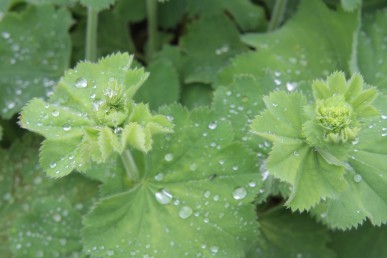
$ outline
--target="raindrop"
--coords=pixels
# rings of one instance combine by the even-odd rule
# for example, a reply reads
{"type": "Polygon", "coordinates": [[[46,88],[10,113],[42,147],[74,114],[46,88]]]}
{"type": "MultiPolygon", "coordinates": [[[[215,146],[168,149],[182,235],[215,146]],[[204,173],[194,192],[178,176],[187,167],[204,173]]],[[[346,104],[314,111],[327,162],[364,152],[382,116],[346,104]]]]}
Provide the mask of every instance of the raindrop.
{"type": "Polygon", "coordinates": [[[239,169],[238,165],[234,165],[232,168],[233,171],[237,171],[239,169]]]}
{"type": "Polygon", "coordinates": [[[88,83],[86,79],[84,78],[78,78],[75,83],[75,87],[78,88],[83,88],[87,87],[88,83]]]}
{"type": "Polygon", "coordinates": [[[50,168],[55,168],[57,164],[55,162],[51,162],[50,164],[50,168]]]}
{"type": "Polygon", "coordinates": [[[63,130],[66,131],[67,131],[71,130],[71,126],[68,124],[64,124],[63,126],[63,130]]]}
{"type": "Polygon", "coordinates": [[[356,183],[358,183],[362,180],[362,176],[358,174],[354,176],[353,179],[356,183]]]}
{"type": "Polygon", "coordinates": [[[15,103],[14,102],[10,102],[7,104],[7,108],[9,109],[13,109],[15,107],[15,103]]]}
{"type": "Polygon", "coordinates": [[[381,117],[383,120],[387,119],[387,115],[381,115],[381,117]]]}
{"type": "Polygon", "coordinates": [[[212,193],[208,190],[204,192],[204,196],[205,198],[209,198],[211,194],[212,193]]]}
{"type": "Polygon", "coordinates": [[[164,158],[165,160],[165,161],[169,162],[173,160],[173,154],[169,153],[167,154],[166,154],[164,158]]]}
{"type": "Polygon", "coordinates": [[[113,131],[115,133],[113,134],[117,134],[116,135],[121,133],[123,129],[120,127],[115,127],[113,131]]]}
{"type": "Polygon", "coordinates": [[[192,171],[196,171],[198,167],[196,163],[192,163],[194,164],[191,164],[189,168],[191,172],[192,171]]]}
{"type": "Polygon", "coordinates": [[[298,157],[300,155],[299,152],[295,151],[293,153],[294,156],[298,157]]]}
{"type": "Polygon", "coordinates": [[[250,181],[248,185],[250,186],[248,187],[254,188],[252,187],[256,187],[256,182],[252,181],[250,181]]]}
{"type": "Polygon", "coordinates": [[[157,201],[161,204],[169,204],[171,201],[173,197],[171,193],[164,189],[161,190],[155,193],[155,197],[157,201]]]}
{"type": "Polygon", "coordinates": [[[286,85],[286,89],[290,92],[294,91],[297,87],[298,86],[297,83],[291,82],[287,82],[286,85]]]}
{"type": "Polygon", "coordinates": [[[218,253],[219,249],[219,247],[215,246],[211,246],[210,249],[212,254],[214,254],[218,253]]]}
{"type": "Polygon", "coordinates": [[[239,200],[243,199],[247,196],[247,192],[244,187],[240,187],[236,188],[233,192],[233,196],[235,200],[239,200]]]}
{"type": "Polygon", "coordinates": [[[54,214],[53,217],[52,217],[55,222],[57,222],[61,221],[62,218],[61,217],[59,214],[54,214]]]}
{"type": "Polygon", "coordinates": [[[59,111],[55,110],[51,113],[53,115],[51,116],[58,117],[59,115],[59,111]]]}
{"type": "Polygon", "coordinates": [[[183,206],[180,210],[178,215],[179,215],[180,218],[185,219],[189,218],[193,213],[193,211],[191,207],[187,206],[183,206]]]}
{"type": "Polygon", "coordinates": [[[108,256],[113,256],[114,255],[114,251],[112,250],[108,250],[107,253],[108,256]]]}
{"type": "Polygon", "coordinates": [[[164,177],[164,174],[163,173],[159,173],[155,175],[154,179],[157,181],[162,181],[164,177]]]}
{"type": "Polygon", "coordinates": [[[210,130],[213,130],[217,128],[217,124],[214,122],[213,122],[209,124],[208,127],[210,130]]]}
{"type": "Polygon", "coordinates": [[[5,40],[6,39],[10,38],[10,33],[6,32],[2,32],[2,36],[5,40]]]}

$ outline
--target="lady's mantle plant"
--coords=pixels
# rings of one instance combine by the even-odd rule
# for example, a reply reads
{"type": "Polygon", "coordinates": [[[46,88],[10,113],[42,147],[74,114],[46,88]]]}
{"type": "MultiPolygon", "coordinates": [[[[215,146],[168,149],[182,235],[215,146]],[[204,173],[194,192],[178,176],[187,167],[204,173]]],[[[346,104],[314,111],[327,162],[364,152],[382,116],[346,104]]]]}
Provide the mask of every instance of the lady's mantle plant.
{"type": "MultiPolygon", "coordinates": [[[[147,153],[152,147],[152,135],[160,133],[172,133],[173,124],[164,116],[151,114],[148,106],[141,103],[137,104],[131,99],[148,76],[143,69],[130,69],[132,58],[126,54],[118,54],[103,59],[97,64],[87,62],[81,63],[74,69],[68,71],[58,84],[57,88],[47,102],[37,98],[32,100],[22,111],[20,120],[21,126],[42,135],[46,138],[41,148],[40,163],[51,177],[61,177],[68,174],[74,169],[85,171],[89,168],[92,162],[101,163],[106,162],[113,152],[123,154],[128,147],[147,153]]],[[[130,155],[127,151],[125,155],[130,155]]]]}
{"type": "Polygon", "coordinates": [[[378,184],[378,180],[383,180],[385,175],[383,161],[375,161],[383,154],[372,143],[386,141],[383,132],[384,116],[380,117],[379,112],[372,104],[378,96],[376,88],[365,86],[362,77],[355,73],[347,83],[344,73],[336,72],[328,77],[326,81],[318,80],[314,81],[312,85],[314,100],[310,104],[302,93],[297,92],[288,94],[281,91],[277,91],[264,98],[266,110],[254,119],[251,126],[252,131],[262,137],[273,142],[273,147],[267,161],[267,167],[272,175],[290,184],[291,193],[286,203],[292,210],[309,210],[313,208],[313,212],[321,215],[320,219],[324,220],[334,226],[344,228],[352,226],[360,222],[365,217],[369,217],[373,223],[379,225],[386,219],[386,204],[377,207],[366,199],[372,195],[377,199],[384,200],[385,186],[378,184]],[[348,206],[356,207],[354,213],[347,217],[339,218],[340,211],[348,213],[348,206]],[[352,182],[361,183],[365,181],[367,192],[363,192],[352,182]],[[346,207],[345,202],[352,202],[346,207]],[[380,131],[375,133],[375,129],[380,131]]]}

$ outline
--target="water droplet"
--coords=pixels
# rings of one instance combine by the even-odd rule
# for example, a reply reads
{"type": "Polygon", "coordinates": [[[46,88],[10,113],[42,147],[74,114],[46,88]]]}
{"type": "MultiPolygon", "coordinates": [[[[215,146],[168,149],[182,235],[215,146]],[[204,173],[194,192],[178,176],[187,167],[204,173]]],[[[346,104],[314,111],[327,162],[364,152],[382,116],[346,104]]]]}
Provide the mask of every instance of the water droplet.
{"type": "Polygon", "coordinates": [[[2,36],[5,40],[6,39],[10,38],[10,33],[6,32],[2,32],[2,36]]]}
{"type": "Polygon", "coordinates": [[[204,192],[204,196],[205,198],[209,198],[211,194],[212,193],[208,190],[204,192]]]}
{"type": "Polygon", "coordinates": [[[53,217],[52,217],[55,222],[58,222],[62,220],[60,219],[62,219],[60,214],[54,214],[53,217]]]}
{"type": "Polygon", "coordinates": [[[218,253],[219,249],[219,247],[215,246],[211,246],[210,248],[211,252],[213,255],[217,253],[218,253]]]}
{"type": "Polygon", "coordinates": [[[173,195],[166,190],[164,189],[161,190],[155,193],[155,197],[157,201],[161,204],[169,204],[171,201],[173,197],[173,195]]]}
{"type": "Polygon", "coordinates": [[[84,78],[78,78],[75,83],[75,87],[78,88],[83,88],[87,87],[88,83],[86,79],[84,78]]]}
{"type": "Polygon", "coordinates": [[[166,154],[164,158],[165,160],[165,161],[169,162],[173,160],[174,156],[173,158],[173,154],[169,153],[167,154],[166,154]]]}
{"type": "Polygon", "coordinates": [[[107,253],[108,256],[113,256],[114,255],[114,251],[112,250],[108,250],[107,253]]]}
{"type": "Polygon", "coordinates": [[[50,168],[55,168],[57,164],[55,162],[51,162],[50,164],[50,168]]]}
{"type": "Polygon", "coordinates": [[[15,107],[15,103],[14,102],[10,102],[7,104],[7,108],[9,109],[13,109],[15,107]]]}
{"type": "Polygon", "coordinates": [[[155,175],[154,179],[157,181],[162,181],[164,177],[164,174],[163,173],[159,173],[155,175]]]}
{"type": "Polygon", "coordinates": [[[71,126],[68,124],[64,124],[63,126],[63,130],[66,131],[67,131],[71,130],[71,126]]]}
{"type": "Polygon", "coordinates": [[[362,180],[362,176],[358,174],[354,176],[353,179],[356,183],[358,183],[362,180]]]}
{"type": "Polygon", "coordinates": [[[213,122],[209,124],[208,127],[210,130],[213,130],[217,128],[217,126],[216,122],[213,122]]]}
{"type": "Polygon", "coordinates": [[[286,85],[286,89],[290,92],[294,91],[297,87],[298,86],[297,83],[293,82],[287,82],[286,85]]]}
{"type": "Polygon", "coordinates": [[[213,199],[215,202],[219,201],[219,195],[215,195],[213,198],[213,199]]]}
{"type": "Polygon", "coordinates": [[[383,120],[387,119],[387,115],[381,115],[381,117],[383,120]]]}
{"type": "Polygon", "coordinates": [[[240,168],[236,165],[234,165],[232,168],[233,171],[236,171],[240,168]]]}
{"type": "Polygon", "coordinates": [[[55,110],[51,113],[53,115],[51,116],[58,117],[59,115],[59,111],[55,110]]]}
{"type": "Polygon", "coordinates": [[[193,213],[193,211],[191,207],[187,206],[183,206],[180,210],[178,214],[180,218],[185,219],[189,218],[193,213]]]}
{"type": "Polygon", "coordinates": [[[194,163],[190,165],[189,169],[192,171],[196,171],[198,167],[196,163],[194,163]]]}
{"type": "Polygon", "coordinates": [[[252,187],[256,187],[256,182],[252,181],[250,181],[248,185],[250,186],[248,187],[254,188],[252,187]]]}
{"type": "Polygon", "coordinates": [[[233,192],[233,196],[235,200],[239,200],[243,199],[247,196],[247,192],[244,187],[240,187],[236,188],[233,192]]]}
{"type": "Polygon", "coordinates": [[[115,127],[113,131],[115,133],[113,134],[117,134],[116,135],[121,133],[123,129],[120,127],[115,127]]]}
{"type": "Polygon", "coordinates": [[[299,152],[295,151],[294,150],[293,154],[296,158],[297,157],[300,155],[299,152]]]}

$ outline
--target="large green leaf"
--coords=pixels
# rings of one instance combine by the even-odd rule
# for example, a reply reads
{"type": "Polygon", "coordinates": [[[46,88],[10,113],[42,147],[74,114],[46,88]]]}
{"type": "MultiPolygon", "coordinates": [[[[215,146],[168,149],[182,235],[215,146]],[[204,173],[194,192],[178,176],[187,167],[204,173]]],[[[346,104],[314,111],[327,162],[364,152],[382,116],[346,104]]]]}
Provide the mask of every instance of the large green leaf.
{"type": "Polygon", "coordinates": [[[239,33],[237,29],[230,19],[223,15],[218,16],[203,18],[191,24],[188,28],[188,33],[180,39],[179,44],[184,55],[183,75],[185,83],[199,82],[204,83],[210,83],[215,80],[217,71],[228,63],[229,58],[248,49],[243,45],[239,38],[239,33]]]}
{"type": "Polygon", "coordinates": [[[68,34],[68,30],[71,23],[71,18],[69,12],[64,9],[55,10],[52,6],[40,6],[36,7],[30,7],[21,14],[9,12],[5,14],[0,24],[0,32],[1,36],[0,45],[0,101],[1,117],[8,118],[20,111],[21,107],[29,100],[34,97],[44,97],[51,93],[58,79],[63,73],[64,70],[68,67],[70,55],[70,39],[68,34]]]}
{"type": "Polygon", "coordinates": [[[387,9],[384,9],[371,14],[365,15],[359,35],[358,42],[358,63],[359,69],[364,76],[366,82],[379,87],[384,93],[387,93],[387,64],[386,60],[387,54],[387,29],[384,25],[387,18],[387,9]]]}
{"type": "Polygon", "coordinates": [[[16,141],[8,151],[0,150],[1,155],[0,170],[0,195],[3,199],[0,203],[0,248],[2,257],[45,257],[49,258],[56,257],[76,257],[82,250],[79,236],[80,224],[80,215],[86,213],[97,191],[97,184],[92,181],[78,175],[73,175],[61,181],[57,181],[47,178],[38,164],[38,151],[40,139],[33,138],[28,134],[21,142],[16,141]]]}
{"type": "Polygon", "coordinates": [[[255,193],[261,184],[260,179],[256,172],[257,166],[253,153],[240,144],[232,144],[233,136],[231,128],[227,121],[220,120],[212,113],[206,110],[196,110],[190,113],[179,107],[163,109],[162,114],[172,117],[175,124],[175,133],[166,137],[155,137],[155,148],[145,156],[145,166],[141,172],[142,178],[134,185],[122,192],[107,196],[101,200],[84,220],[85,227],[83,235],[85,249],[92,257],[109,256],[126,258],[129,254],[133,257],[141,257],[145,255],[161,257],[191,257],[199,255],[206,257],[213,255],[224,257],[244,257],[245,249],[254,242],[258,233],[253,203],[255,193]]]}
{"type": "Polygon", "coordinates": [[[336,231],[331,234],[331,238],[332,240],[330,246],[336,253],[337,257],[344,258],[361,258],[365,257],[374,258],[387,257],[387,248],[386,244],[387,234],[387,226],[385,225],[378,227],[372,226],[368,223],[357,229],[345,232],[336,231]]]}
{"type": "Polygon", "coordinates": [[[269,71],[272,72],[273,80],[278,87],[292,91],[296,88],[307,90],[310,88],[309,82],[313,79],[328,75],[332,72],[336,70],[350,71],[351,66],[350,62],[352,53],[354,36],[358,26],[359,20],[359,12],[348,13],[343,11],[334,11],[329,9],[319,0],[305,0],[300,3],[298,10],[295,15],[280,28],[272,33],[262,33],[248,34],[242,37],[243,41],[257,50],[256,52],[244,54],[234,59],[231,66],[227,67],[220,74],[218,84],[224,85],[232,82],[234,74],[244,74],[248,73],[260,77],[269,71]]]}
{"type": "Polygon", "coordinates": [[[326,247],[329,237],[326,229],[322,226],[318,224],[305,214],[291,214],[290,212],[283,210],[272,211],[268,210],[267,214],[263,213],[259,220],[260,226],[259,245],[250,251],[250,257],[274,258],[305,257],[322,258],[335,257],[334,252],[326,247]]]}

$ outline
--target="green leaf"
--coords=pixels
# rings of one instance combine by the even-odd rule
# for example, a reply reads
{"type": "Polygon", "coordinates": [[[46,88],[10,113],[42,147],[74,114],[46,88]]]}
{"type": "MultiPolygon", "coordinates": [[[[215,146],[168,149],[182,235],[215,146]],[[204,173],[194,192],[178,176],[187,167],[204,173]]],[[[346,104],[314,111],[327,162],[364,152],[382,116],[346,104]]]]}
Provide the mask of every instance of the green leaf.
{"type": "Polygon", "coordinates": [[[316,204],[323,198],[336,198],[338,193],[344,190],[347,186],[344,177],[344,168],[329,164],[323,156],[316,152],[313,146],[309,146],[304,139],[302,133],[302,125],[304,122],[303,109],[306,104],[306,99],[302,94],[298,93],[287,94],[281,91],[277,91],[264,98],[266,109],[262,114],[254,119],[251,126],[252,131],[260,136],[273,142],[273,147],[268,159],[267,168],[273,176],[292,185],[290,196],[286,203],[292,210],[307,210],[316,204]]]}
{"type": "Polygon", "coordinates": [[[365,15],[358,38],[358,65],[360,70],[364,77],[366,82],[376,86],[384,93],[387,93],[387,76],[385,76],[387,69],[386,55],[387,40],[386,42],[387,34],[387,29],[384,25],[387,18],[387,9],[379,10],[372,14],[365,15]]]}
{"type": "MultiPolygon", "coordinates": [[[[380,225],[387,222],[387,192],[386,188],[387,180],[387,175],[385,168],[387,165],[387,152],[384,147],[387,143],[386,131],[387,125],[386,116],[382,115],[369,123],[369,126],[362,129],[358,137],[353,143],[353,148],[350,154],[350,158],[348,162],[349,168],[346,175],[347,182],[349,183],[349,188],[340,194],[339,198],[335,200],[326,200],[311,211],[317,216],[317,218],[329,226],[334,228],[345,229],[356,227],[360,224],[367,218],[374,225],[380,225]]],[[[387,114],[385,106],[386,97],[379,99],[379,107],[387,114]]]]}
{"type": "Polygon", "coordinates": [[[341,0],[341,4],[344,10],[347,11],[353,11],[357,8],[361,6],[362,2],[362,0],[341,0]]]}
{"type": "Polygon", "coordinates": [[[70,39],[68,34],[68,30],[71,24],[71,18],[69,12],[64,9],[55,10],[52,6],[42,6],[36,7],[30,6],[27,10],[19,14],[10,12],[5,14],[0,24],[0,32],[1,36],[0,47],[1,56],[0,61],[0,102],[1,116],[7,119],[11,117],[16,113],[20,111],[21,107],[30,99],[34,97],[44,97],[50,94],[57,81],[69,64],[70,52],[70,39]]]}
{"type": "MultiPolygon", "coordinates": [[[[38,150],[40,138],[33,138],[31,134],[26,134],[21,140],[14,142],[8,151],[0,149],[0,195],[3,199],[0,203],[0,246],[2,257],[38,257],[43,251],[44,257],[54,257],[53,252],[70,255],[81,252],[81,244],[79,239],[80,215],[87,212],[97,191],[97,183],[75,174],[60,181],[53,180],[46,177],[38,164],[38,150]],[[54,214],[60,214],[60,222],[53,225],[54,214]],[[46,247],[51,244],[56,246],[54,250],[46,247]],[[70,225],[75,227],[69,229],[70,225]],[[10,254],[12,248],[13,255],[10,254]]],[[[56,215],[54,219],[59,219],[56,215]]]]}
{"type": "Polygon", "coordinates": [[[75,168],[80,171],[86,171],[90,166],[92,162],[102,163],[107,161],[112,152],[122,153],[128,146],[146,152],[150,150],[152,145],[152,135],[162,133],[172,133],[172,123],[165,117],[151,114],[147,105],[135,104],[131,99],[149,75],[141,69],[130,69],[132,58],[126,54],[116,54],[100,60],[99,63],[81,62],[73,70],[69,70],[61,80],[53,94],[47,102],[40,99],[34,99],[22,110],[20,122],[23,127],[40,134],[47,138],[44,142],[41,150],[40,159],[42,166],[51,177],[61,177],[68,174],[75,168]]]}
{"type": "Polygon", "coordinates": [[[324,77],[336,70],[350,71],[349,61],[351,57],[353,46],[353,39],[359,23],[359,13],[349,13],[342,11],[334,11],[327,8],[321,0],[305,0],[301,1],[297,13],[279,29],[271,33],[255,33],[247,34],[242,37],[243,41],[258,51],[239,56],[233,60],[232,65],[224,69],[220,74],[218,84],[227,84],[233,81],[233,74],[250,74],[260,77],[270,71],[272,72],[273,80],[277,86],[292,92],[296,88],[308,91],[310,88],[310,80],[321,77],[324,77]]]}
{"type": "Polygon", "coordinates": [[[242,44],[239,38],[239,33],[232,22],[228,18],[223,15],[205,18],[204,18],[192,23],[188,29],[188,33],[181,37],[179,43],[181,50],[185,55],[183,69],[184,82],[187,83],[199,82],[204,83],[210,83],[215,80],[217,71],[228,63],[228,60],[233,56],[234,56],[248,49],[242,44]]]}
{"type": "Polygon", "coordinates": [[[367,257],[372,258],[387,257],[387,249],[385,244],[387,237],[387,226],[375,227],[368,223],[357,229],[345,232],[336,231],[331,233],[332,240],[330,246],[336,253],[337,257],[344,258],[358,258],[367,257]]]}
{"type": "Polygon", "coordinates": [[[324,258],[331,257],[335,257],[334,252],[326,247],[329,237],[325,228],[315,222],[305,214],[291,214],[289,211],[281,210],[270,212],[270,209],[267,214],[263,214],[259,220],[260,226],[259,245],[251,250],[248,257],[278,258],[299,257],[319,257],[324,258]]]}
{"type": "Polygon", "coordinates": [[[247,0],[233,1],[235,0],[214,0],[210,2],[203,0],[187,0],[187,8],[189,15],[194,17],[198,15],[207,16],[212,16],[222,14],[226,12],[233,17],[233,19],[237,24],[243,31],[254,31],[261,27],[265,24],[265,16],[263,8],[247,0]]]}
{"type": "Polygon", "coordinates": [[[179,97],[180,85],[178,75],[176,70],[170,62],[166,60],[161,59],[150,64],[147,69],[150,74],[149,78],[138,91],[134,98],[135,100],[144,102],[149,103],[152,110],[156,110],[157,108],[165,104],[170,104],[177,101],[179,97]]]}
{"type": "Polygon", "coordinates": [[[94,9],[97,11],[101,11],[101,10],[109,8],[110,6],[114,4],[116,0],[79,0],[81,4],[82,4],[87,7],[89,7],[94,9]]]}
{"type": "MultiPolygon", "coordinates": [[[[166,137],[155,137],[154,149],[146,155],[140,179],[135,185],[127,185],[124,191],[105,196],[84,220],[85,228],[83,232],[84,246],[87,253],[93,256],[104,256],[125,257],[129,254],[134,257],[141,257],[146,254],[164,257],[196,256],[199,252],[205,257],[216,255],[223,257],[243,257],[246,249],[256,239],[257,231],[253,201],[256,190],[261,183],[256,173],[256,162],[253,153],[240,144],[232,143],[233,137],[229,123],[222,120],[217,120],[214,114],[204,109],[190,113],[177,106],[163,109],[162,114],[173,117],[175,125],[175,133],[166,137]],[[163,238],[159,237],[162,232],[163,238]]],[[[117,172],[115,176],[126,174],[117,172]]],[[[104,187],[112,182],[108,180],[104,187]]]]}
{"type": "Polygon", "coordinates": [[[81,216],[74,208],[66,198],[43,197],[34,201],[31,205],[31,211],[23,215],[15,221],[12,230],[10,248],[15,255],[14,257],[26,258],[33,257],[44,257],[48,258],[60,256],[61,257],[85,257],[82,253],[82,247],[80,239],[79,230],[81,227],[81,216]]]}
{"type": "Polygon", "coordinates": [[[180,101],[182,104],[190,109],[206,106],[208,107],[210,106],[213,99],[213,91],[210,85],[206,84],[197,83],[193,83],[191,84],[185,84],[182,88],[181,99],[180,101]]]}

